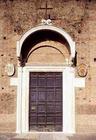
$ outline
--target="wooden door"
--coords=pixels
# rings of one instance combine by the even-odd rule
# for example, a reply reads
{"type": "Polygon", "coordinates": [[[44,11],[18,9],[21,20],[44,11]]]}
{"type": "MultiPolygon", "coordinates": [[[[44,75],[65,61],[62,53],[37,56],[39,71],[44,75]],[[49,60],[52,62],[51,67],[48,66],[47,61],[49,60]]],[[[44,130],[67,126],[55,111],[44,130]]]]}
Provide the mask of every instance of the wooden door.
{"type": "Polygon", "coordinates": [[[30,72],[29,91],[29,129],[30,131],[34,130],[39,131],[62,131],[62,73],[60,72],[30,72]]]}

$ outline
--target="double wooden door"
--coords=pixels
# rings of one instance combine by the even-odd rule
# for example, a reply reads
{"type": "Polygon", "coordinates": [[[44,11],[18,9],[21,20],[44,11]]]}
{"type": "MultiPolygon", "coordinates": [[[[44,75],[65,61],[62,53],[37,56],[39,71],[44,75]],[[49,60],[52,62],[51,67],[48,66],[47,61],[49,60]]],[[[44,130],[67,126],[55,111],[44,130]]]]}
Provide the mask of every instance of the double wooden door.
{"type": "Polygon", "coordinates": [[[32,131],[34,130],[39,131],[62,131],[62,72],[30,72],[29,89],[29,130],[32,131]]]}

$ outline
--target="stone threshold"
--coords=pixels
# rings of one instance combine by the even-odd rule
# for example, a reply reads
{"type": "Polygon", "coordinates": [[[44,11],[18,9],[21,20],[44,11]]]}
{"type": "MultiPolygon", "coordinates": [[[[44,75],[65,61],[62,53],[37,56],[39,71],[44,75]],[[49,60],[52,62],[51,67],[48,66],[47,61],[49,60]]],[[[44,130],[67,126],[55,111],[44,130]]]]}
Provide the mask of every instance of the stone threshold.
{"type": "Polygon", "coordinates": [[[9,133],[0,133],[0,140],[96,140],[96,134],[86,134],[88,133],[84,134],[76,134],[72,136],[73,135],[68,135],[60,133],[33,133],[23,134],[9,133]]]}

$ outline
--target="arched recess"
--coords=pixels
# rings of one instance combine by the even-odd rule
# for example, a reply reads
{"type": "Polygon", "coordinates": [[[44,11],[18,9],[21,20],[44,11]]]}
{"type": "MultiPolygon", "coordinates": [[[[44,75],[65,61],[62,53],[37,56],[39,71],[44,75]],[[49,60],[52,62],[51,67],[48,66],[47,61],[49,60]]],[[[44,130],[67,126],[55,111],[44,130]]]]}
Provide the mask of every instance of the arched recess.
{"type": "Polygon", "coordinates": [[[31,54],[39,49],[44,48],[51,48],[57,51],[64,57],[65,57],[62,51],[59,49],[53,46],[45,45],[44,46],[40,46],[35,48],[34,47],[32,51],[31,49],[31,51],[28,55],[26,61],[27,61],[31,54]]]}
{"type": "Polygon", "coordinates": [[[36,27],[35,27],[31,29],[23,35],[19,41],[17,41],[17,56],[21,64],[21,65],[25,65],[26,61],[27,56],[28,58],[29,53],[33,46],[40,42],[48,40],[57,41],[63,44],[65,41],[67,45],[66,46],[69,52],[70,56],[70,60],[72,61],[75,57],[75,43],[72,39],[69,34],[64,31],[63,29],[50,25],[41,25],[36,27]]]}
{"type": "Polygon", "coordinates": [[[64,65],[68,64],[69,61],[68,61],[70,58],[69,50],[67,49],[66,44],[62,44],[59,42],[55,41],[51,41],[47,40],[49,41],[44,41],[37,44],[31,49],[26,57],[25,62],[26,60],[26,65],[31,65],[29,64],[34,65],[34,64],[37,65],[64,65]]]}

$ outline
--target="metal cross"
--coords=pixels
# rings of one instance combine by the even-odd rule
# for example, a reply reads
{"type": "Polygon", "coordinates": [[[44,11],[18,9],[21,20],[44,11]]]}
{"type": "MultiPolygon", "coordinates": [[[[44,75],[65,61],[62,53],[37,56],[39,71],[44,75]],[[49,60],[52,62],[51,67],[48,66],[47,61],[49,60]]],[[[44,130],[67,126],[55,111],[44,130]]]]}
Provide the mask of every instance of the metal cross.
{"type": "MultiPolygon", "coordinates": [[[[41,7],[38,9],[45,10],[45,18],[47,21],[48,15],[47,14],[48,10],[52,10],[54,8],[48,8],[48,4],[46,0],[46,5],[43,9],[43,7],[41,7]]],[[[50,18],[50,17],[49,16],[49,18],[50,18]]]]}

